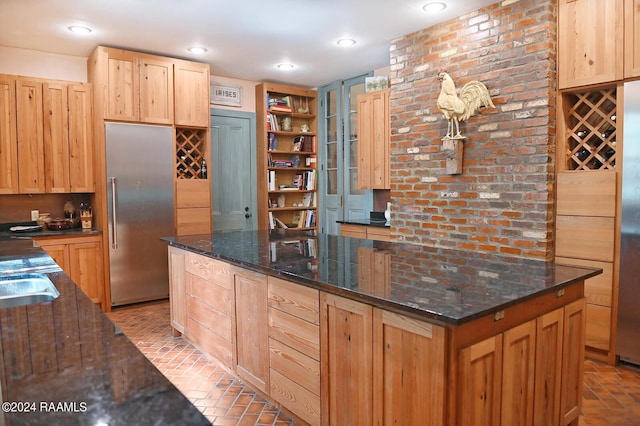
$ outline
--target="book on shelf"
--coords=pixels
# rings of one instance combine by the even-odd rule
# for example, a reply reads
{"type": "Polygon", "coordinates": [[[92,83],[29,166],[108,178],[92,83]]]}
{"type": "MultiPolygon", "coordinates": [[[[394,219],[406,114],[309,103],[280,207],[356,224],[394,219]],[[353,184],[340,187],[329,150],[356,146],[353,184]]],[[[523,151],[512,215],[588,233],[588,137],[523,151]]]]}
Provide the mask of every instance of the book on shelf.
{"type": "Polygon", "coordinates": [[[277,118],[274,114],[270,113],[267,113],[267,119],[266,117],[267,123],[267,130],[272,131],[278,131],[280,130],[277,118]]]}
{"type": "Polygon", "coordinates": [[[277,136],[273,133],[269,133],[268,136],[268,150],[273,151],[277,150],[278,148],[278,143],[277,136]]]}
{"type": "Polygon", "coordinates": [[[306,137],[302,136],[296,136],[293,138],[292,147],[292,151],[296,152],[300,152],[303,151],[304,138],[306,137]]]}
{"type": "Polygon", "coordinates": [[[302,201],[302,205],[305,207],[315,207],[315,193],[308,192],[303,195],[302,201]]]}
{"type": "Polygon", "coordinates": [[[293,185],[279,185],[278,189],[282,191],[296,190],[300,190],[299,189],[297,186],[293,185]]]}
{"type": "Polygon", "coordinates": [[[271,191],[275,191],[276,187],[276,174],[274,170],[270,170],[268,173],[268,190],[271,191]]]}
{"type": "Polygon", "coordinates": [[[316,219],[315,217],[316,213],[315,210],[304,210],[299,213],[299,218],[297,224],[297,228],[308,228],[315,227],[316,223],[316,219]]]}
{"type": "Polygon", "coordinates": [[[275,229],[276,227],[275,217],[273,213],[274,212],[268,212],[269,218],[269,229],[275,229]]]}
{"type": "Polygon", "coordinates": [[[293,167],[293,161],[291,160],[272,160],[270,166],[273,167],[285,168],[289,168],[293,167]]]}

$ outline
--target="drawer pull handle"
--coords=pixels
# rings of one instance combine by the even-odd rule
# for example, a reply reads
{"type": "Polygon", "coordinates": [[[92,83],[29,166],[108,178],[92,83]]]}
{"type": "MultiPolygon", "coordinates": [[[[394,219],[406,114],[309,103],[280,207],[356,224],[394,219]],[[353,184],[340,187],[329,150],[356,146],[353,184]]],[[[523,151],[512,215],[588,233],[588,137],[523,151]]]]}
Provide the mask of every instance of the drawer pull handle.
{"type": "Polygon", "coordinates": [[[500,321],[500,320],[504,319],[505,315],[505,311],[503,310],[499,311],[494,314],[494,322],[500,321]]]}
{"type": "Polygon", "coordinates": [[[565,292],[565,290],[563,289],[561,289],[556,292],[556,296],[559,298],[564,296],[565,292]]]}

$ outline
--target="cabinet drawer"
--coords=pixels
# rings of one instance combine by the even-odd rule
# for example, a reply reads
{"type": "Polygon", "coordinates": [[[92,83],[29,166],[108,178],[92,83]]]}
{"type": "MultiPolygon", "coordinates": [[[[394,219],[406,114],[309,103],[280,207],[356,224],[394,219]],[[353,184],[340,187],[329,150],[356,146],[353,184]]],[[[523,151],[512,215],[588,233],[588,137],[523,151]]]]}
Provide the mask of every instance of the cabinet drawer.
{"type": "Polygon", "coordinates": [[[340,224],[340,235],[348,237],[366,239],[366,229],[364,226],[345,224],[340,224]]]}
{"type": "Polygon", "coordinates": [[[320,362],[272,338],[269,339],[270,362],[271,369],[277,371],[294,382],[299,384],[311,392],[316,395],[320,395],[320,362]]]}
{"type": "Polygon", "coordinates": [[[207,207],[203,208],[182,208],[176,209],[176,232],[178,236],[190,235],[209,234],[211,230],[211,224],[210,209],[207,207]]]}
{"type": "Polygon", "coordinates": [[[229,290],[233,290],[233,267],[223,262],[219,261],[189,252],[187,252],[185,260],[185,266],[186,272],[191,273],[217,285],[229,290]]]}
{"type": "Polygon", "coordinates": [[[200,300],[192,296],[187,296],[187,311],[189,316],[200,324],[224,339],[230,343],[232,340],[232,321],[230,316],[212,307],[200,300]]]}
{"type": "Polygon", "coordinates": [[[391,241],[390,228],[385,228],[372,226],[367,228],[367,238],[370,239],[389,242],[391,241]]]}
{"type": "Polygon", "coordinates": [[[558,172],[557,177],[557,215],[614,217],[616,212],[616,171],[599,171],[595,173],[591,171],[579,171],[558,172]]]}
{"type": "Polygon", "coordinates": [[[307,422],[312,425],[320,425],[320,414],[321,410],[320,403],[320,397],[314,394],[277,371],[271,368],[270,373],[270,396],[289,410],[307,422]]]}
{"type": "Polygon", "coordinates": [[[187,295],[194,297],[211,307],[225,314],[230,316],[232,312],[233,298],[232,290],[213,283],[191,273],[186,273],[186,291],[187,295]]]}
{"type": "Polygon", "coordinates": [[[193,319],[192,317],[187,316],[185,328],[185,336],[194,343],[194,345],[207,354],[211,355],[221,361],[226,368],[230,370],[233,368],[233,350],[232,343],[226,340],[214,333],[206,327],[193,319]]]}
{"type": "Polygon", "coordinates": [[[287,314],[273,308],[269,308],[268,322],[269,326],[269,336],[316,360],[320,360],[319,347],[320,333],[319,326],[308,322],[292,315],[287,314]]]}
{"type": "Polygon", "coordinates": [[[176,179],[176,209],[189,208],[210,208],[210,187],[209,180],[205,179],[176,179]]]}
{"type": "Polygon", "coordinates": [[[557,216],[556,221],[556,254],[561,257],[587,259],[608,262],[613,262],[615,222],[614,218],[606,217],[562,216],[557,216]]]}
{"type": "Polygon", "coordinates": [[[602,306],[611,307],[612,303],[613,277],[613,264],[609,262],[601,262],[588,260],[557,257],[555,263],[576,266],[599,268],[603,268],[603,273],[591,278],[585,280],[585,294],[589,304],[594,304],[602,306]]]}
{"type": "Polygon", "coordinates": [[[292,283],[273,277],[268,277],[268,303],[270,307],[287,313],[314,324],[319,324],[319,291],[300,285],[292,283]]]}

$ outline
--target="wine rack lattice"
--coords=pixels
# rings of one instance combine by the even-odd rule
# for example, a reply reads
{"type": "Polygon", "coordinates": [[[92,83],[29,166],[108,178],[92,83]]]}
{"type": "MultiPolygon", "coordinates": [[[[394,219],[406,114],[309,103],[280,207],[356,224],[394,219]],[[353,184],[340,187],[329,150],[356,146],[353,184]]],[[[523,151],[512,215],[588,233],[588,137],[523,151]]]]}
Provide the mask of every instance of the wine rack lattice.
{"type": "Polygon", "coordinates": [[[202,160],[205,156],[206,138],[206,131],[202,129],[198,129],[176,128],[176,176],[180,179],[201,179],[201,170],[202,160]]]}
{"type": "Polygon", "coordinates": [[[566,147],[567,169],[572,170],[589,170],[614,169],[616,162],[616,110],[617,106],[616,99],[616,87],[580,93],[565,94],[568,107],[566,119],[567,125],[567,142],[566,147]]]}

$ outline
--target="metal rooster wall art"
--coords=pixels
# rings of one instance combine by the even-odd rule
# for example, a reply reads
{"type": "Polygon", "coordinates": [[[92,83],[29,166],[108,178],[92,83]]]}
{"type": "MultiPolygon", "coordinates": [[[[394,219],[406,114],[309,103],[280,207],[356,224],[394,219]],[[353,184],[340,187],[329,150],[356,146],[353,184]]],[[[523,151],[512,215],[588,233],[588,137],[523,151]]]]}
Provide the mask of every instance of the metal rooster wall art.
{"type": "Polygon", "coordinates": [[[446,70],[442,70],[437,77],[441,83],[441,91],[437,101],[437,106],[447,120],[447,133],[443,140],[450,139],[466,139],[461,135],[459,123],[466,120],[470,117],[475,114],[480,107],[490,108],[495,108],[490,97],[488,90],[484,84],[478,81],[472,81],[465,84],[458,96],[454,82],[446,70]]]}

